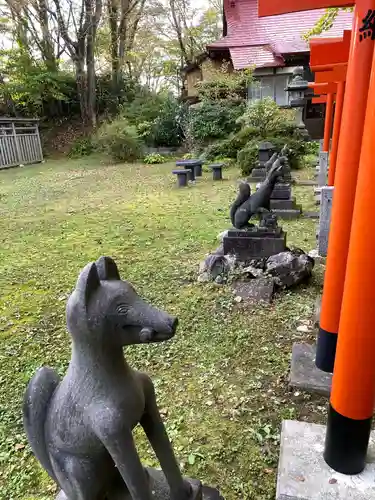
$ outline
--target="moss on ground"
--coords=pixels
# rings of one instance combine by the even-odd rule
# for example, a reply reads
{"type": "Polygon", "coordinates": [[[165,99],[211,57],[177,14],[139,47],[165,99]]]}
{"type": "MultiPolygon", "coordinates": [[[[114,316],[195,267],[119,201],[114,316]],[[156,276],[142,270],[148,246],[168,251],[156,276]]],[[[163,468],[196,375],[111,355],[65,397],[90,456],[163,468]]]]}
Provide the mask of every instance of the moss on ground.
{"type": "MultiPolygon", "coordinates": [[[[324,400],[288,391],[287,380],[292,342],[305,339],[295,330],[299,323],[312,317],[315,298],[321,286],[321,270],[317,269],[312,283],[277,297],[271,306],[249,309],[235,303],[230,288],[196,283],[197,265],[207,252],[217,246],[216,235],[229,225],[228,206],[235,196],[237,171],[225,171],[226,181],[215,184],[207,173],[193,188],[176,190],[171,165],[153,166],[103,165],[97,159],[56,161],[0,173],[0,273],[1,285],[0,336],[2,343],[0,355],[0,500],[53,500],[56,489],[31,455],[23,432],[21,405],[26,383],[40,365],[49,364],[63,374],[68,364],[70,352],[69,338],[65,328],[65,303],[81,268],[101,255],[110,255],[116,260],[124,278],[129,279],[146,298],[181,318],[176,339],[163,345],[129,347],[126,354],[132,366],[149,372],[155,381],[160,407],[179,460],[185,474],[219,487],[227,499],[274,499],[281,419],[292,418],[323,422],[326,413],[324,400]]],[[[288,234],[288,244],[307,249],[315,248],[315,221],[301,220],[282,223],[288,234]]],[[[145,463],[155,465],[155,459],[141,432],[137,429],[137,441],[145,463]]],[[[312,188],[297,187],[294,191],[298,201],[309,207],[313,202],[312,188]]]]}

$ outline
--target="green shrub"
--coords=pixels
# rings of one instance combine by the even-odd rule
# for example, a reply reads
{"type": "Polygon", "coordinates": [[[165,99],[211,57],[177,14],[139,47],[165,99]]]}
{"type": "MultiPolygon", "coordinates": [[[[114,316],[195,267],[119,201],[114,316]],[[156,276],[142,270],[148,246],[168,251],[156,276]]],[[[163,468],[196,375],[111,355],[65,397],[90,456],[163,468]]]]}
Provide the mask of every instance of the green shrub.
{"type": "Polygon", "coordinates": [[[152,154],[148,154],[144,159],[144,163],[147,164],[151,165],[152,164],[161,164],[166,163],[167,159],[162,155],[157,153],[150,153],[152,154]]]}
{"type": "MultiPolygon", "coordinates": [[[[267,137],[267,141],[271,142],[275,147],[275,152],[280,152],[286,144],[289,150],[288,155],[289,166],[294,170],[301,168],[304,164],[303,160],[306,153],[305,145],[306,145],[298,131],[295,131],[293,135],[289,137],[288,136],[282,137],[267,137]]],[[[248,142],[245,147],[238,152],[237,158],[240,169],[243,176],[248,176],[258,164],[259,160],[259,144],[266,139],[259,137],[248,142]]]]}
{"type": "Polygon", "coordinates": [[[184,154],[182,158],[185,160],[194,159],[196,158],[196,154],[195,156],[194,153],[187,153],[185,154],[184,154]]]}
{"type": "Polygon", "coordinates": [[[98,151],[105,153],[115,161],[118,162],[134,162],[142,156],[142,143],[138,135],[136,127],[129,125],[128,121],[124,118],[120,118],[111,122],[105,123],[100,127],[95,137],[95,141],[98,151]]]}
{"type": "Polygon", "coordinates": [[[320,148],[319,143],[318,141],[310,141],[306,143],[306,154],[309,154],[318,156],[320,148]]]}
{"type": "Polygon", "coordinates": [[[287,145],[288,149],[289,149],[288,158],[291,169],[294,170],[301,168],[303,163],[303,158],[306,153],[306,143],[297,128],[292,136],[273,136],[267,137],[267,141],[269,141],[274,145],[277,152],[280,152],[284,145],[287,145]]]}
{"type": "Polygon", "coordinates": [[[296,128],[295,122],[293,122],[291,118],[292,116],[289,110],[284,110],[280,108],[272,98],[267,98],[260,100],[256,100],[249,105],[243,115],[237,120],[242,126],[251,128],[257,130],[259,137],[266,138],[270,135],[286,134],[295,128],[296,128]]]}
{"type": "Polygon", "coordinates": [[[240,125],[237,123],[238,119],[244,112],[245,105],[241,103],[233,103],[229,101],[220,101],[218,102],[204,101],[198,105],[191,108],[189,112],[189,136],[196,142],[205,144],[214,140],[223,139],[239,129],[240,125]]]}
{"type": "Polygon", "coordinates": [[[224,164],[223,168],[225,169],[228,168],[232,168],[236,166],[236,160],[232,158],[224,157],[222,157],[218,156],[220,157],[215,157],[212,163],[222,163],[224,164]]]}
{"type": "Polygon", "coordinates": [[[259,143],[263,141],[269,141],[275,146],[275,150],[279,153],[285,144],[289,149],[288,158],[291,169],[298,169],[302,164],[302,160],[307,150],[305,141],[295,122],[295,114],[293,110],[286,110],[280,109],[272,99],[266,98],[267,99],[252,102],[248,108],[238,121],[244,128],[236,134],[237,140],[237,145],[246,140],[245,145],[242,145],[238,154],[238,162],[243,176],[247,176],[258,163],[258,151],[259,143]]]}
{"type": "Polygon", "coordinates": [[[315,167],[317,163],[317,158],[315,154],[306,154],[303,158],[302,162],[304,166],[308,168],[315,167]]]}
{"type": "Polygon", "coordinates": [[[95,148],[91,137],[80,137],[75,140],[72,145],[68,155],[71,158],[77,158],[81,157],[88,156],[94,152],[95,148]]]}
{"type": "Polygon", "coordinates": [[[185,112],[184,107],[180,105],[176,99],[172,96],[168,96],[163,105],[158,117],[154,120],[152,130],[153,147],[178,147],[182,142],[183,138],[183,134],[181,126],[182,114],[185,112]]]}
{"type": "Polygon", "coordinates": [[[238,135],[234,135],[227,139],[213,143],[206,148],[201,157],[205,160],[211,161],[218,157],[224,157],[233,159],[237,158],[238,151],[244,147],[248,141],[245,136],[239,137],[238,135]]]}
{"type": "Polygon", "coordinates": [[[137,125],[137,132],[140,139],[148,146],[152,147],[153,145],[153,124],[152,122],[144,121],[146,122],[142,122],[137,125]]]}
{"type": "Polygon", "coordinates": [[[166,98],[166,95],[161,93],[159,94],[154,93],[145,88],[141,88],[138,93],[131,102],[128,102],[120,106],[120,115],[127,119],[130,124],[138,126],[141,123],[148,122],[152,122],[159,116],[166,98]]]}
{"type": "Polygon", "coordinates": [[[245,177],[250,175],[253,169],[257,166],[258,162],[259,154],[259,145],[260,141],[254,140],[250,140],[243,149],[238,152],[237,162],[241,171],[241,175],[245,177]]]}
{"type": "Polygon", "coordinates": [[[156,94],[143,90],[143,93],[136,97],[132,102],[120,107],[120,115],[129,121],[129,124],[136,126],[139,135],[146,144],[151,147],[172,147],[179,146],[182,142],[183,138],[183,134],[181,126],[181,114],[185,112],[185,109],[172,94],[163,92],[156,94]]]}

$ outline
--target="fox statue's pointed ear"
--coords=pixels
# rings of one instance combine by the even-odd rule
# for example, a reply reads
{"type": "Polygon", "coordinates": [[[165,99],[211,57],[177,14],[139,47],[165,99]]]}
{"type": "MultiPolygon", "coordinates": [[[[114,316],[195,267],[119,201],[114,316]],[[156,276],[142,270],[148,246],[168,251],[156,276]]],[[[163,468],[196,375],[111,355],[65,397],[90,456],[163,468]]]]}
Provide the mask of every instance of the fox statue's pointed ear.
{"type": "Polygon", "coordinates": [[[117,266],[113,259],[109,257],[100,257],[96,262],[97,269],[99,278],[102,281],[119,280],[121,279],[119,273],[117,266]]]}
{"type": "Polygon", "coordinates": [[[85,303],[87,305],[89,301],[91,296],[100,286],[100,280],[98,274],[97,268],[95,263],[88,263],[85,267],[80,274],[76,286],[76,290],[80,293],[84,295],[85,303]]]}

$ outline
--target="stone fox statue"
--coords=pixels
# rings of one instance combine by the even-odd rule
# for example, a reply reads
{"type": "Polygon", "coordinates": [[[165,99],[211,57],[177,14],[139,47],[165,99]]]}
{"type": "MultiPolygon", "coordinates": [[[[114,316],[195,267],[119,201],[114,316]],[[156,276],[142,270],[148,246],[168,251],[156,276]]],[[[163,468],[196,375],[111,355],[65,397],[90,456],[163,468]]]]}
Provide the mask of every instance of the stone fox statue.
{"type": "Polygon", "coordinates": [[[177,319],[151,306],[140,298],[130,283],[121,280],[115,263],[111,258],[101,257],[97,262],[88,264],[81,273],[67,305],[67,326],[72,338],[72,357],[65,377],[60,381],[58,375],[50,368],[41,368],[29,383],[24,399],[24,426],[33,452],[44,468],[61,488],[56,500],[149,500],[153,498],[148,481],[149,477],[138,456],[132,436],[132,429],[140,422],[159,460],[170,489],[170,498],[174,500],[187,500],[193,495],[191,484],[182,477],[158,410],[152,381],[147,375],[133,370],[128,365],[123,354],[123,345],[166,341],[175,335],[177,319]]]}
{"type": "Polygon", "coordinates": [[[285,158],[281,156],[273,165],[267,174],[266,178],[255,193],[251,194],[250,186],[246,183],[242,183],[239,188],[239,193],[237,198],[233,204],[230,211],[230,215],[233,226],[238,229],[243,229],[252,226],[249,223],[250,218],[254,215],[270,210],[270,199],[276,183],[281,174],[285,162],[285,158]]]}

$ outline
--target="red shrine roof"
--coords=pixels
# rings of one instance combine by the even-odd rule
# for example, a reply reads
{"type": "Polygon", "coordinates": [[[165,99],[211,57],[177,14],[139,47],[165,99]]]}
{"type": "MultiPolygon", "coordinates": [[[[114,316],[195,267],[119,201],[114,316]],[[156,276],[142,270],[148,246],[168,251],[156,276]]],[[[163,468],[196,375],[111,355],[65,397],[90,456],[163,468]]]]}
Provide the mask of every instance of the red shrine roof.
{"type": "MultiPolygon", "coordinates": [[[[302,39],[302,35],[310,30],[325,12],[325,9],[286,14],[262,18],[258,18],[258,0],[224,0],[224,5],[228,29],[228,35],[221,39],[208,45],[208,49],[229,49],[235,70],[254,66],[258,68],[284,66],[284,55],[290,54],[309,53],[309,44],[302,39]]],[[[320,35],[324,37],[335,37],[342,36],[344,30],[352,28],[352,13],[340,11],[332,28],[320,35]]]]}

